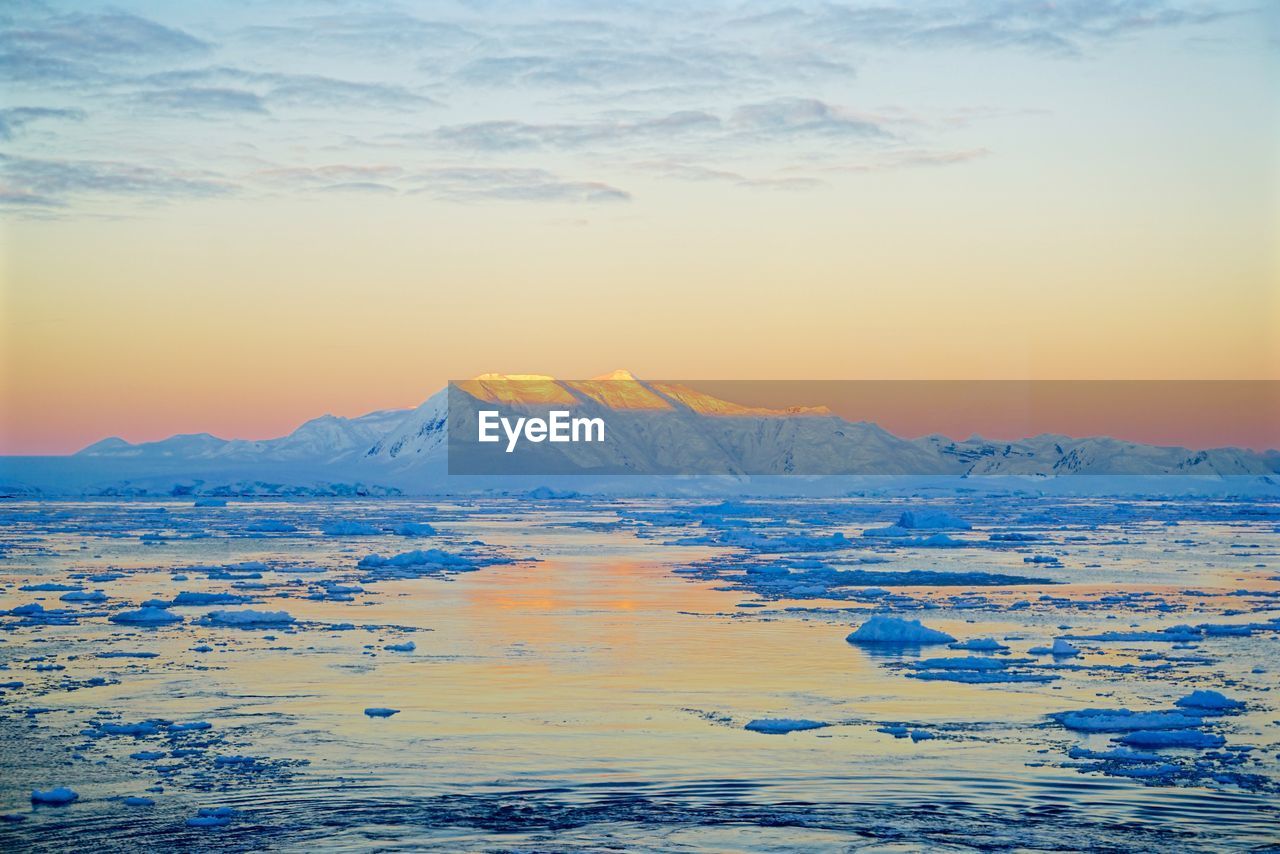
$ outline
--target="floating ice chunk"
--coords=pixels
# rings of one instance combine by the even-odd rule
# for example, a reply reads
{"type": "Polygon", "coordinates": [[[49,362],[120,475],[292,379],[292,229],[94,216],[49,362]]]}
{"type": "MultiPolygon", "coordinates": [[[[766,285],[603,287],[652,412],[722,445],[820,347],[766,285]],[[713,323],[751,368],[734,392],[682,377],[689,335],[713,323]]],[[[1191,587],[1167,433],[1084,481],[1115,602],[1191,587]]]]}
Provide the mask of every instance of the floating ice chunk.
{"type": "Polygon", "coordinates": [[[40,603],[36,602],[14,607],[6,612],[9,616],[37,616],[45,613],[44,607],[40,603]]]}
{"type": "Polygon", "coordinates": [[[881,644],[920,645],[955,642],[955,638],[948,634],[922,625],[920,621],[878,615],[870,618],[845,638],[847,642],[853,644],[881,644]]]}
{"type": "Polygon", "coordinates": [[[1063,638],[1055,638],[1053,645],[1048,647],[1042,646],[1033,647],[1028,650],[1029,654],[1038,655],[1052,655],[1056,657],[1074,657],[1080,655],[1081,651],[1063,638]]]}
{"type": "Polygon", "coordinates": [[[207,730],[213,728],[211,723],[204,721],[192,721],[194,722],[173,723],[169,724],[167,728],[170,732],[198,731],[207,730]]]}
{"type": "Polygon", "coordinates": [[[269,519],[265,519],[249,523],[244,530],[256,533],[290,533],[298,531],[295,525],[279,520],[269,519]]]}
{"type": "Polygon", "coordinates": [[[804,719],[776,718],[764,718],[751,721],[743,728],[750,731],[768,734],[784,734],[796,731],[808,730],[827,727],[827,723],[804,719]]]}
{"type": "Polygon", "coordinates": [[[1062,657],[1072,657],[1080,655],[1081,651],[1063,638],[1056,638],[1050,650],[1051,655],[1062,657]]]}
{"type": "Polygon", "coordinates": [[[1220,735],[1193,730],[1139,730],[1114,739],[1120,743],[1137,747],[1154,748],[1186,748],[1201,749],[1221,747],[1225,742],[1225,738],[1220,735]]]}
{"type": "Polygon", "coordinates": [[[967,640],[966,641],[949,644],[949,648],[957,650],[980,651],[997,651],[1010,649],[1009,647],[1000,643],[993,638],[987,637],[967,640]]]}
{"type": "Polygon", "coordinates": [[[910,730],[907,726],[901,725],[887,725],[877,729],[878,732],[892,735],[896,738],[904,738],[908,736],[910,730]]]}
{"type": "Polygon", "coordinates": [[[970,523],[947,512],[936,508],[919,508],[912,510],[905,511],[900,515],[897,526],[908,529],[934,529],[968,530],[973,527],[970,523]]]}
{"type": "Polygon", "coordinates": [[[243,767],[256,765],[257,761],[256,757],[240,755],[222,755],[215,757],[214,762],[215,766],[239,766],[243,767]]]}
{"type": "Polygon", "coordinates": [[[1136,751],[1124,747],[1103,751],[1093,750],[1081,747],[1072,747],[1068,752],[1068,756],[1073,759],[1085,759],[1120,762],[1163,762],[1163,758],[1158,754],[1148,752],[1136,751]]]}
{"type": "Polygon", "coordinates": [[[934,733],[924,730],[912,730],[910,733],[910,737],[913,742],[918,742],[924,740],[931,740],[937,738],[934,733]]]}
{"type": "Polygon", "coordinates": [[[40,583],[34,584],[24,585],[18,588],[20,591],[29,592],[48,592],[77,591],[83,588],[79,585],[74,584],[52,583],[40,583]]]}
{"type": "Polygon", "coordinates": [[[151,798],[139,796],[131,796],[123,799],[123,803],[127,806],[137,807],[154,806],[156,801],[151,798]]]}
{"type": "Polygon", "coordinates": [[[239,611],[221,610],[215,610],[208,613],[202,618],[200,622],[216,625],[242,627],[275,626],[291,624],[295,621],[291,615],[284,611],[259,611],[248,609],[239,611]]]}
{"type": "Polygon", "coordinates": [[[384,646],[384,650],[395,652],[413,652],[416,648],[416,644],[412,641],[407,641],[409,642],[394,644],[388,644],[384,646]]]}
{"type": "Polygon", "coordinates": [[[377,535],[381,533],[376,527],[356,520],[333,520],[323,525],[321,529],[326,536],[368,536],[377,535]]]}
{"type": "Polygon", "coordinates": [[[1084,732],[1123,732],[1164,729],[1180,729],[1197,726],[1202,723],[1201,717],[1178,710],[1169,710],[1137,712],[1121,708],[1117,709],[1090,709],[1053,713],[1048,716],[1067,729],[1084,732]]]}
{"type": "Polygon", "coordinates": [[[1157,631],[1107,632],[1088,635],[1067,635],[1067,639],[1103,642],[1140,642],[1144,641],[1167,642],[1184,642],[1202,640],[1201,630],[1185,625],[1176,625],[1157,631]]]}
{"type": "Polygon", "coordinates": [[[399,536],[409,537],[426,536],[434,536],[437,532],[430,524],[415,522],[405,522],[397,525],[392,529],[392,533],[399,536]]]}
{"type": "Polygon", "coordinates": [[[105,735],[127,735],[137,737],[153,735],[159,733],[159,724],[153,721],[142,721],[144,722],[119,724],[110,722],[99,725],[96,732],[91,734],[98,736],[105,735]]]}
{"type": "Polygon", "coordinates": [[[160,759],[164,757],[165,753],[161,751],[141,751],[130,754],[130,759],[145,761],[152,761],[160,759]]]}
{"type": "Polygon", "coordinates": [[[109,618],[111,622],[130,625],[164,625],[183,621],[183,617],[159,607],[144,607],[139,609],[115,614],[109,618]]]}
{"type": "Polygon", "coordinates": [[[381,707],[372,707],[364,709],[364,715],[371,717],[380,717],[384,718],[389,717],[400,712],[400,710],[396,709],[381,707]]]}
{"type": "Polygon", "coordinates": [[[946,681],[971,684],[1021,683],[1045,683],[1057,680],[1061,677],[1055,674],[1005,670],[921,670],[907,674],[912,678],[928,681],[946,681]]]}
{"type": "Polygon", "coordinates": [[[463,556],[453,554],[437,549],[417,550],[398,554],[389,558],[376,554],[370,554],[360,560],[358,566],[362,568],[371,568],[437,567],[463,569],[473,568],[476,562],[463,556]]]}
{"type": "Polygon", "coordinates": [[[45,791],[33,790],[31,794],[31,800],[33,804],[39,804],[60,806],[69,804],[78,799],[79,794],[67,787],[59,786],[45,791]]]}
{"type": "Polygon", "coordinates": [[[1136,778],[1153,778],[1170,777],[1179,773],[1181,769],[1178,765],[1170,763],[1162,763],[1158,765],[1139,765],[1135,766],[1115,765],[1108,765],[1100,769],[1109,775],[1136,778]]]}
{"type": "Polygon", "coordinates": [[[90,592],[76,590],[66,593],[59,597],[60,601],[73,602],[91,602],[95,603],[107,601],[108,597],[104,592],[99,590],[90,592]]]}
{"type": "Polygon", "coordinates": [[[231,593],[221,592],[182,591],[169,604],[174,607],[189,606],[201,606],[217,604],[237,604],[250,601],[250,597],[231,593]]]}
{"type": "Polygon", "coordinates": [[[216,808],[201,808],[195,817],[189,818],[186,823],[188,827],[221,827],[229,824],[236,811],[228,807],[218,807],[216,808]]]}
{"type": "Polygon", "coordinates": [[[578,492],[570,490],[555,490],[547,486],[540,486],[531,490],[527,493],[528,497],[535,500],[564,500],[576,498],[579,496],[578,492]]]}
{"type": "Polygon", "coordinates": [[[1204,712],[1224,712],[1242,709],[1245,704],[1241,701],[1233,700],[1214,690],[1197,690],[1175,702],[1176,706],[1204,712]]]}
{"type": "Polygon", "coordinates": [[[996,658],[968,656],[970,657],[949,657],[924,659],[911,665],[919,669],[993,671],[1006,668],[1010,662],[996,658]]]}

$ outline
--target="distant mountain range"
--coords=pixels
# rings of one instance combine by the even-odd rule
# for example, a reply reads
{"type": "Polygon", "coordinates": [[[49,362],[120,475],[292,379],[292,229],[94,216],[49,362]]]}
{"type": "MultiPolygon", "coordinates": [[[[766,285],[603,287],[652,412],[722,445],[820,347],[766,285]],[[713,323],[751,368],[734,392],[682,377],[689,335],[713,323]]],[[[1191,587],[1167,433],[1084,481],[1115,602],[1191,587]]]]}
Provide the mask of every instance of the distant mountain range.
{"type": "Polygon", "coordinates": [[[69,457],[11,458],[0,459],[0,481],[8,492],[286,492],[400,492],[415,494],[528,487],[548,471],[577,473],[574,483],[608,482],[614,491],[655,492],[655,475],[712,475],[722,484],[775,475],[974,478],[980,476],[1041,480],[1063,475],[1178,476],[1201,478],[1250,478],[1270,486],[1280,481],[1280,453],[1228,448],[1198,450],[1152,446],[1103,437],[1036,436],[1008,443],[974,437],[959,442],[937,434],[914,439],[898,437],[873,423],[847,421],[824,407],[776,409],[742,406],[679,384],[640,381],[624,370],[586,381],[561,381],[541,376],[487,374],[435,394],[415,409],[377,411],[354,419],[327,415],[308,421],[286,436],[263,441],[225,440],[206,434],[177,435],[160,441],[134,444],[115,437],[100,441],[69,457]],[[602,444],[556,446],[556,464],[548,470],[546,456],[534,458],[533,475],[513,459],[507,483],[501,475],[449,476],[448,455],[451,403],[455,429],[471,420],[480,406],[534,412],[553,407],[607,419],[610,440],[602,444]]]}

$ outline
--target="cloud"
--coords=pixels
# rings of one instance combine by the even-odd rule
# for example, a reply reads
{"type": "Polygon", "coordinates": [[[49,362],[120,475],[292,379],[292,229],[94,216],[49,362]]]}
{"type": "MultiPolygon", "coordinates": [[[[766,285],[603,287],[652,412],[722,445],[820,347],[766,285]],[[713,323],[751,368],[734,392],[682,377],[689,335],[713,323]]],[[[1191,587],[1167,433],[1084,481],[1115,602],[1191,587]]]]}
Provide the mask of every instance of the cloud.
{"type": "Polygon", "coordinates": [[[295,49],[303,45],[366,51],[384,54],[389,51],[412,52],[441,48],[470,49],[483,40],[482,36],[457,23],[424,19],[405,13],[393,11],[366,12],[351,10],[339,14],[302,17],[282,23],[249,26],[237,31],[236,37],[254,43],[283,44],[295,49]]]}
{"type": "Polygon", "coordinates": [[[151,200],[162,200],[194,197],[203,198],[228,194],[236,189],[234,185],[219,176],[207,172],[181,170],[155,166],[145,166],[117,161],[24,158],[0,154],[0,176],[5,192],[16,198],[40,199],[39,205],[62,206],[79,197],[135,197],[151,200]]]}
{"type": "Polygon", "coordinates": [[[65,207],[66,203],[48,196],[41,195],[24,189],[10,187],[0,184],[0,207],[11,207],[40,209],[45,208],[58,208],[65,207]]]}
{"type": "Polygon", "coordinates": [[[135,102],[155,109],[183,113],[198,117],[209,117],[216,114],[237,113],[251,113],[264,114],[268,112],[262,98],[253,92],[239,89],[204,87],[186,87],[142,92],[132,96],[135,102]]]}
{"type": "Polygon", "coordinates": [[[778,190],[806,190],[821,186],[825,183],[817,178],[805,176],[758,177],[752,178],[734,171],[681,162],[663,161],[650,161],[633,164],[635,168],[652,173],[664,179],[699,182],[721,182],[744,188],[778,190]]]}
{"type": "Polygon", "coordinates": [[[858,115],[816,99],[789,97],[738,107],[732,115],[732,125],[745,132],[757,135],[780,135],[815,134],[869,138],[887,138],[892,135],[873,119],[858,115]]]}
{"type": "Polygon", "coordinates": [[[1060,2],[971,2],[953,3],[915,3],[898,6],[882,5],[825,4],[808,11],[742,17],[728,25],[735,31],[760,31],[804,33],[826,47],[854,44],[880,48],[962,48],[987,50],[1008,49],[1067,57],[1078,57],[1091,47],[1134,32],[1207,24],[1234,15],[1235,11],[1186,6],[1161,0],[1071,0],[1060,2]]]}
{"type": "Polygon", "coordinates": [[[726,84],[737,76],[730,72],[734,63],[715,64],[692,52],[682,56],[673,53],[631,51],[621,46],[608,52],[577,52],[564,55],[510,55],[485,57],[469,62],[458,71],[457,79],[466,84],[492,87],[537,86],[598,88],[622,84],[649,84],[661,80],[711,80],[726,84]]]}
{"type": "Polygon", "coordinates": [[[122,12],[78,13],[46,17],[35,21],[19,21],[12,18],[0,21],[0,74],[10,81],[34,83],[72,83],[107,80],[110,75],[101,66],[128,66],[144,60],[172,59],[202,55],[212,49],[212,44],[178,29],[171,28],[142,17],[122,12]]]}
{"type": "Polygon", "coordinates": [[[467,150],[478,151],[502,151],[550,147],[571,148],[596,144],[611,144],[656,137],[666,140],[688,133],[718,129],[722,123],[719,118],[704,111],[686,110],[652,118],[601,120],[589,122],[541,124],[509,120],[500,120],[445,126],[437,129],[433,135],[436,140],[467,150]]]}
{"type": "Polygon", "coordinates": [[[145,76],[140,82],[144,85],[161,87],[184,86],[238,87],[251,90],[265,102],[284,106],[408,109],[439,105],[438,101],[427,96],[415,93],[400,85],[385,83],[347,80],[323,75],[250,70],[229,66],[215,66],[156,73],[145,76]]]}
{"type": "Polygon", "coordinates": [[[395,165],[372,165],[330,164],[322,166],[273,167],[256,171],[249,176],[251,180],[283,188],[307,190],[346,186],[381,186],[390,187],[390,183],[405,175],[405,169],[395,165]]]}
{"type": "Polygon", "coordinates": [[[395,188],[387,185],[370,182],[347,182],[320,187],[320,192],[336,192],[378,194],[388,195],[399,193],[395,188]]]}
{"type": "Polygon", "coordinates": [[[506,200],[511,201],[542,201],[588,203],[629,201],[630,193],[603,182],[566,179],[548,170],[538,168],[442,166],[411,170],[392,164],[329,164],[321,166],[295,167],[276,167],[257,170],[246,177],[253,183],[292,191],[357,192],[388,195],[403,192],[416,195],[427,195],[450,201],[506,200]]]}
{"type": "Polygon", "coordinates": [[[972,148],[959,150],[901,149],[881,152],[870,159],[859,163],[840,163],[817,166],[813,165],[807,166],[810,170],[828,173],[867,173],[909,168],[950,166],[967,163],[988,157],[992,152],[986,148],[972,148]]]}
{"type": "Polygon", "coordinates": [[[87,58],[129,61],[140,56],[199,54],[210,50],[211,44],[177,29],[165,26],[145,18],[121,12],[76,13],[48,18],[36,26],[13,25],[0,30],[0,45],[3,49],[27,51],[68,59],[87,58]]]}
{"type": "Polygon", "coordinates": [[[58,119],[76,121],[82,121],[86,115],[83,110],[62,108],[16,107],[17,108],[0,109],[0,140],[11,140],[30,123],[38,120],[49,119],[58,119]]]}
{"type": "Polygon", "coordinates": [[[471,201],[489,199],[516,201],[585,203],[605,203],[630,201],[631,196],[628,192],[602,182],[565,180],[548,171],[540,169],[516,168],[443,167],[423,171],[416,176],[418,186],[411,192],[427,194],[452,201],[471,201]]]}
{"type": "MultiPolygon", "coordinates": [[[[850,80],[865,60],[891,81],[894,61],[918,51],[942,68],[945,48],[1028,54],[1008,66],[1031,75],[1038,57],[1079,57],[1138,33],[1204,26],[1234,13],[1178,0],[922,0],[918,2],[754,0],[679,5],[668,0],[606,4],[577,0],[549,4],[475,0],[383,11],[361,0],[331,0],[321,13],[314,4],[244,4],[216,16],[184,6],[113,0],[138,13],[70,4],[84,11],[58,12],[38,0],[0,12],[0,69],[10,104],[49,103],[65,109],[13,106],[0,111],[0,139],[41,158],[1,162],[11,206],[71,205],[95,195],[161,199],[236,191],[239,187],[225,176],[272,161],[282,165],[243,177],[244,188],[296,192],[425,193],[449,200],[506,199],[594,202],[630,199],[614,176],[644,160],[666,164],[644,170],[663,178],[773,189],[810,187],[827,173],[951,165],[986,156],[981,124],[1011,110],[960,106],[965,91],[948,87],[932,111],[910,104],[852,109],[850,80]],[[148,160],[161,144],[180,146],[192,163],[215,164],[217,172],[170,169],[148,160]],[[307,166],[318,156],[354,163],[395,151],[396,163],[370,166],[307,166]],[[95,120],[56,128],[60,134],[30,132],[35,121],[81,121],[89,110],[95,120]],[[560,172],[601,178],[586,181],[529,166],[552,166],[560,172]],[[213,140],[203,119],[225,120],[213,140]],[[424,168],[442,160],[467,166],[424,168]]],[[[858,93],[893,91],[879,79],[858,93]]]]}

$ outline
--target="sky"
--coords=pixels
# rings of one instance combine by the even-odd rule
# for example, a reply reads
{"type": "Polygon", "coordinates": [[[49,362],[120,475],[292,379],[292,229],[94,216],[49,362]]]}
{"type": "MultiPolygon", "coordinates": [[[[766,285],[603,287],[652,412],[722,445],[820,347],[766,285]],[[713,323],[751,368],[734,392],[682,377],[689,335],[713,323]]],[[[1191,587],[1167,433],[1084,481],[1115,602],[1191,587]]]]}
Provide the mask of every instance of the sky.
{"type": "Polygon", "coordinates": [[[0,11],[0,453],[68,453],[108,435],[141,442],[188,431],[254,439],[284,434],[312,416],[414,406],[452,380],[491,371],[583,378],[626,367],[640,377],[730,379],[1280,379],[1280,6],[1271,3],[1085,2],[383,3],[345,2],[39,3],[11,0],[0,11]]]}

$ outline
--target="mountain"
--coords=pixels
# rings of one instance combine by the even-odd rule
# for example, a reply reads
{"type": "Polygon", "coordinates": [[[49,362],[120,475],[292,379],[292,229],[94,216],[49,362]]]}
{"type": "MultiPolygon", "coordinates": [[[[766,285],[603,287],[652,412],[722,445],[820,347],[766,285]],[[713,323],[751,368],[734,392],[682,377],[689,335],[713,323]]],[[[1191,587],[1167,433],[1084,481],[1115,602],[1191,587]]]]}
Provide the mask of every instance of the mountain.
{"type": "Polygon", "coordinates": [[[440,391],[412,410],[380,410],[353,419],[324,414],[280,438],[257,441],[223,439],[207,434],[177,435],[161,441],[133,444],[113,436],[64,458],[0,458],[0,482],[8,492],[202,492],[288,494],[430,493],[520,489],[547,483],[631,493],[653,493],[708,484],[732,492],[777,475],[806,475],[777,479],[780,491],[837,488],[852,477],[931,478],[1043,483],[1063,475],[1154,476],[1182,476],[1200,484],[1208,479],[1251,478],[1269,490],[1280,484],[1280,453],[1227,448],[1203,450],[1151,446],[1104,437],[1037,436],[1011,442],[929,436],[908,440],[866,421],[848,421],[821,406],[773,409],[725,401],[682,384],[643,381],[622,370],[586,381],[561,381],[548,376],[485,374],[440,391]],[[602,418],[608,425],[607,443],[525,444],[518,453],[506,454],[501,444],[481,446],[475,443],[477,412],[482,408],[543,417],[549,408],[564,408],[577,416],[602,418]],[[674,482],[667,475],[691,476],[674,482]]]}
{"type": "Polygon", "coordinates": [[[408,414],[411,410],[381,410],[355,418],[344,418],[327,414],[306,422],[288,435],[274,439],[258,441],[222,439],[208,434],[180,434],[155,442],[132,444],[115,437],[99,441],[79,451],[75,456],[107,458],[160,459],[267,461],[303,460],[321,463],[333,463],[364,453],[408,414]]]}

